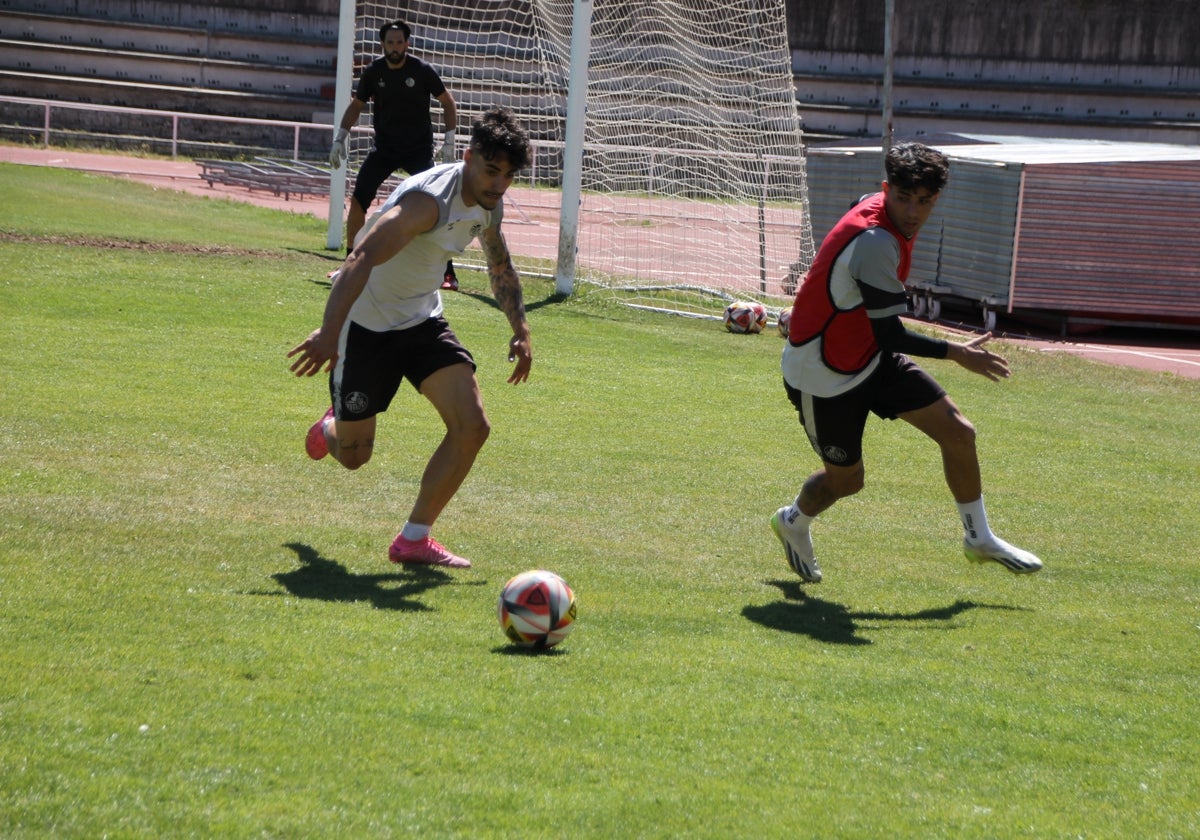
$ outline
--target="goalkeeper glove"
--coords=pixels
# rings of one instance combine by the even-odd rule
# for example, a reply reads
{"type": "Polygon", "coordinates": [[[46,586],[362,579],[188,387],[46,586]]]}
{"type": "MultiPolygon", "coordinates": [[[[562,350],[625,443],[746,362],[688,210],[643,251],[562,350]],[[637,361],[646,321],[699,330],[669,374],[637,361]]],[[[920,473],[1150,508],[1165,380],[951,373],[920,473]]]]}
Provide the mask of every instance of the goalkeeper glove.
{"type": "Polygon", "coordinates": [[[451,163],[455,161],[455,139],[456,133],[454,129],[446,131],[444,137],[444,143],[440,151],[440,158],[443,163],[451,163]]]}
{"type": "Polygon", "coordinates": [[[337,133],[332,146],[329,157],[330,166],[334,169],[338,169],[344,161],[348,159],[347,140],[349,133],[347,129],[341,128],[337,133]]]}

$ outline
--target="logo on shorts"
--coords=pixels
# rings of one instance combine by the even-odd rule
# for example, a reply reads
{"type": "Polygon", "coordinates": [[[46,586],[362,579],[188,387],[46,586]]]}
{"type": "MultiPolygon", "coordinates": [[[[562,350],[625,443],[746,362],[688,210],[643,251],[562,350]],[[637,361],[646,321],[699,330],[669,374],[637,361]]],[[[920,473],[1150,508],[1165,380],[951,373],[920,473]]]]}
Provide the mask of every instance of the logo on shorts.
{"type": "Polygon", "coordinates": [[[822,455],[828,462],[839,464],[844,463],[847,459],[847,453],[839,447],[830,445],[825,447],[822,451],[822,455]]]}
{"type": "Polygon", "coordinates": [[[367,409],[369,402],[367,395],[362,392],[351,392],[345,399],[344,403],[347,409],[352,413],[358,414],[363,412],[367,409]]]}

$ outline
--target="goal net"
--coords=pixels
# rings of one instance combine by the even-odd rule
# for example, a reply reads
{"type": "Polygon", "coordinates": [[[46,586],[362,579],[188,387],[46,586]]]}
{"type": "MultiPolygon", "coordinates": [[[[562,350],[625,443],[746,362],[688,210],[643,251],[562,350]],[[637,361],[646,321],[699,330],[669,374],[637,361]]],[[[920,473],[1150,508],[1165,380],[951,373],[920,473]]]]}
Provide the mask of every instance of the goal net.
{"type": "MultiPolygon", "coordinates": [[[[613,290],[628,303],[704,315],[719,314],[728,299],[753,299],[781,303],[790,282],[810,264],[813,254],[802,131],[796,107],[782,0],[595,0],[591,14],[576,256],[576,281],[613,290]]],[[[459,0],[402,2],[359,1],[357,8],[354,79],[380,54],[378,27],[401,18],[413,29],[410,51],[433,64],[458,104],[460,155],[472,120],[492,104],[511,108],[530,131],[535,150],[534,164],[506,195],[505,232],[519,272],[553,277],[557,260],[574,0],[459,0]]],[[[371,146],[371,132],[361,128],[352,135],[351,176],[371,146]]],[[[441,126],[440,106],[433,102],[435,133],[441,126]]],[[[482,264],[480,255],[468,252],[464,263],[482,264]]],[[[369,113],[359,126],[370,127],[369,113]]]]}

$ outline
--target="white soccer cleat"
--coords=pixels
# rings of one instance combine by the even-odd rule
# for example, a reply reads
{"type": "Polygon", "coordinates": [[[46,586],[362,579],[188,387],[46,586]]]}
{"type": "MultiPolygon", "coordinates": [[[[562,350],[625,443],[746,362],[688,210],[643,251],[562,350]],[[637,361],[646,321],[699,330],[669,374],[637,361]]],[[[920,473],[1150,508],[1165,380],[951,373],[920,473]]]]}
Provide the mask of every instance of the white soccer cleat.
{"type": "Polygon", "coordinates": [[[809,529],[796,529],[791,527],[786,520],[787,506],[776,511],[770,521],[771,527],[783,546],[788,564],[805,582],[818,583],[822,580],[822,572],[815,558],[809,529]]]}
{"type": "Polygon", "coordinates": [[[1037,572],[1042,569],[1043,563],[1039,558],[1031,553],[1013,546],[998,538],[994,537],[983,543],[973,544],[964,538],[964,553],[969,560],[978,563],[993,561],[1001,564],[1011,572],[1021,574],[1037,572]]]}

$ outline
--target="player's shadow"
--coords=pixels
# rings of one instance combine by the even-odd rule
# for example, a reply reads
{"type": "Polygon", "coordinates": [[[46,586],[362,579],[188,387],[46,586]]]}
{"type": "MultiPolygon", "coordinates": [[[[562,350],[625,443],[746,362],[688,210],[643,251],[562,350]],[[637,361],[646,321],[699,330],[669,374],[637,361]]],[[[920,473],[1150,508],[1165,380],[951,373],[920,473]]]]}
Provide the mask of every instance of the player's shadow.
{"type": "Polygon", "coordinates": [[[322,557],[316,549],[301,543],[288,543],[284,546],[296,552],[301,566],[291,571],[271,576],[294,597],[348,603],[369,603],[376,609],[407,611],[425,611],[433,609],[422,602],[419,597],[428,591],[455,582],[450,575],[434,566],[404,567],[403,571],[383,574],[353,574],[338,562],[322,557]]]}
{"type": "MultiPolygon", "coordinates": [[[[569,295],[555,291],[549,294],[541,300],[525,301],[525,311],[530,312],[545,306],[560,303],[568,299],[569,295]]],[[[489,294],[464,288],[459,293],[479,301],[499,311],[499,303],[489,294]]]]}
{"type": "Polygon", "coordinates": [[[861,634],[864,622],[949,622],[958,615],[974,609],[1014,610],[1019,608],[1007,606],[981,604],[971,601],[958,600],[948,606],[909,613],[855,612],[840,604],[814,597],[802,590],[798,581],[786,580],[771,580],[764,583],[777,587],[783,595],[783,600],[764,605],[752,605],[744,607],[741,613],[748,619],[771,629],[806,635],[820,642],[848,645],[868,645],[874,643],[861,634]]]}

